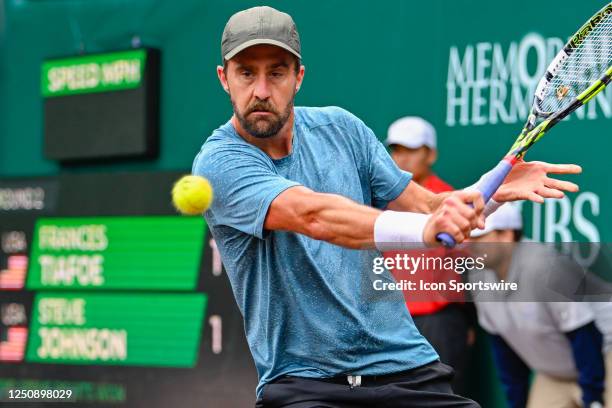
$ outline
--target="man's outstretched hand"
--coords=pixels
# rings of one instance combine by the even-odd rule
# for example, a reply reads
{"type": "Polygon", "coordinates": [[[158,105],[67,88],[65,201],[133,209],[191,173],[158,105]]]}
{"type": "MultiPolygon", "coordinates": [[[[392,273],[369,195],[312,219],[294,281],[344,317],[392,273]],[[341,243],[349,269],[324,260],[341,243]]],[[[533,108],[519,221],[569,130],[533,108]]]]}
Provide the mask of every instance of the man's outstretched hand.
{"type": "Polygon", "coordinates": [[[544,162],[537,161],[527,162],[522,161],[515,164],[513,168],[493,197],[494,201],[501,202],[523,200],[529,200],[538,203],[543,203],[545,198],[560,198],[564,197],[564,191],[571,192],[577,192],[580,188],[574,183],[549,177],[548,174],[578,174],[582,172],[582,167],[572,164],[551,164],[544,162]]]}

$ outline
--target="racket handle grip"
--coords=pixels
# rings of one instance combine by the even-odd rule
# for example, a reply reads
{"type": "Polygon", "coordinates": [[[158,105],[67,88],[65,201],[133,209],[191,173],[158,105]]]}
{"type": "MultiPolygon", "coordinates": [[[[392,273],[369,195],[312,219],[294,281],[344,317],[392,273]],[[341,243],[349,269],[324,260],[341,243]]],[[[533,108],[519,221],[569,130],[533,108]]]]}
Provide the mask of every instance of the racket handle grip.
{"type": "Polygon", "coordinates": [[[456,246],[456,242],[452,236],[450,234],[443,232],[444,233],[439,233],[436,237],[437,241],[441,243],[444,247],[449,248],[453,248],[456,246]]]}
{"type": "Polygon", "coordinates": [[[478,187],[478,190],[482,193],[485,204],[489,201],[504,181],[507,176],[512,169],[513,165],[508,160],[504,159],[498,163],[494,169],[489,172],[478,187]]]}
{"type": "MultiPolygon", "coordinates": [[[[487,203],[501,185],[513,167],[509,160],[503,159],[497,164],[495,168],[488,173],[478,186],[478,190],[482,193],[484,202],[487,203]]],[[[436,238],[444,247],[449,248],[455,247],[456,243],[453,237],[449,234],[444,232],[438,234],[436,238]]]]}

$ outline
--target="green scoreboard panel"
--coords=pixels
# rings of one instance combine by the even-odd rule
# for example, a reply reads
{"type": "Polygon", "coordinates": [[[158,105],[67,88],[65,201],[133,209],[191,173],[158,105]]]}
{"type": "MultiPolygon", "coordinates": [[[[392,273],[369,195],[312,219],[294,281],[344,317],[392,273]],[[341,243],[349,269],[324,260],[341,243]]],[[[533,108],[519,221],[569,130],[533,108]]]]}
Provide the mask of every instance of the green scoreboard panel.
{"type": "Polygon", "coordinates": [[[240,407],[253,405],[256,375],[244,335],[243,324],[213,240],[202,217],[177,216],[170,204],[169,191],[181,172],[153,173],[85,174],[33,179],[0,179],[0,405],[7,402],[7,391],[11,389],[71,389],[77,406],[164,407],[175,405],[183,407],[240,407]]]}
{"type": "Polygon", "coordinates": [[[205,294],[137,294],[82,294],[73,292],[64,294],[39,294],[35,297],[26,360],[34,362],[59,362],[64,363],[188,367],[195,366],[206,299],[205,294]]]}
{"type": "Polygon", "coordinates": [[[194,290],[197,280],[205,229],[203,217],[191,218],[171,216],[161,217],[148,217],[40,218],[36,225],[27,285],[31,289],[72,288],[85,289],[123,289],[194,290]]]}

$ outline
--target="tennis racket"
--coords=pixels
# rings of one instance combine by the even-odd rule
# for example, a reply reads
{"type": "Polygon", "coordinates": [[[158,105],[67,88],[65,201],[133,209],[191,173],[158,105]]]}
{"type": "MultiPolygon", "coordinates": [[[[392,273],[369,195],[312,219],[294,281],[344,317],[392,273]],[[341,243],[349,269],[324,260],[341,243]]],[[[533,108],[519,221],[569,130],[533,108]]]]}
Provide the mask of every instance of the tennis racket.
{"type": "MultiPolygon", "coordinates": [[[[515,164],[523,158],[529,148],[535,144],[542,136],[568,115],[590,101],[608,85],[612,79],[612,2],[610,2],[586,22],[571,38],[549,65],[545,74],[536,87],[532,108],[522,131],[504,158],[480,183],[479,190],[483,196],[485,203],[493,196],[515,164]]],[[[454,247],[456,243],[449,233],[439,233],[436,238],[446,247],[454,247]]]]}

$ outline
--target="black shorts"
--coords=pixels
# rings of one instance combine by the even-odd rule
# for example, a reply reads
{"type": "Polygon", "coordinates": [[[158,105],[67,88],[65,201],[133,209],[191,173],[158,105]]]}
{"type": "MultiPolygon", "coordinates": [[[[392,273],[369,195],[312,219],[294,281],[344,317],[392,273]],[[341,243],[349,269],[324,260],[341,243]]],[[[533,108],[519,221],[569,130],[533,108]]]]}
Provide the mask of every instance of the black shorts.
{"type": "Polygon", "coordinates": [[[346,376],[327,379],[316,379],[285,376],[264,385],[262,396],[256,403],[256,408],[362,408],[369,407],[386,408],[399,407],[422,408],[452,407],[459,408],[481,408],[476,402],[454,394],[450,384],[453,374],[452,368],[438,361],[420,367],[399,373],[380,376],[361,376],[361,386],[350,386],[346,376]]]}

